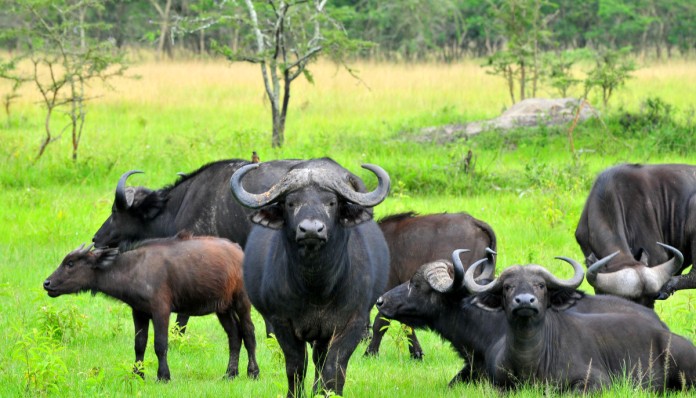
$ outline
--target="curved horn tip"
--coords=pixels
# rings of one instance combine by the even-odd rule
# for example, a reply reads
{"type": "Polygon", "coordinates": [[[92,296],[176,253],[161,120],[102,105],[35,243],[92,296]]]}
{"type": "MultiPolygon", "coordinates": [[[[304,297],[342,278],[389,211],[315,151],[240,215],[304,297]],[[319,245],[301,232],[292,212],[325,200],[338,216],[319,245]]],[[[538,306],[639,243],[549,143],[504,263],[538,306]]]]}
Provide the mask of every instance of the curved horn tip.
{"type": "Polygon", "coordinates": [[[452,256],[458,256],[462,253],[466,252],[470,252],[472,250],[468,249],[457,249],[453,251],[452,256]]]}
{"type": "Polygon", "coordinates": [[[122,178],[124,176],[129,176],[133,174],[137,174],[142,173],[144,174],[144,171],[138,170],[130,170],[122,174],[122,178]]]}
{"type": "Polygon", "coordinates": [[[489,247],[486,247],[485,252],[486,250],[486,253],[494,255],[497,255],[497,252],[489,247]]]}
{"type": "Polygon", "coordinates": [[[675,254],[677,253],[681,254],[681,251],[678,249],[670,245],[659,242],[655,242],[658,243],[656,244],[666,249],[675,253],[675,254]]]}

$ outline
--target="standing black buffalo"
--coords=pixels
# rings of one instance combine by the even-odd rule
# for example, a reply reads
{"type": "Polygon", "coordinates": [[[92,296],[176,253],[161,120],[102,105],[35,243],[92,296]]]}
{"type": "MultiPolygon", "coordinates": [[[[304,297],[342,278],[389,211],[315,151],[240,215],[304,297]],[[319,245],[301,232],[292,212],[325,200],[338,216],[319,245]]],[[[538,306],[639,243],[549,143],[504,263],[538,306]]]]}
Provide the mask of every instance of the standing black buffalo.
{"type": "MultiPolygon", "coordinates": [[[[229,181],[233,173],[241,167],[251,163],[240,159],[228,159],[207,164],[195,171],[182,175],[175,184],[156,190],[143,187],[126,187],[127,178],[138,171],[128,171],[121,176],[117,185],[111,214],[95,234],[93,240],[97,248],[114,247],[127,247],[132,243],[152,238],[160,238],[174,236],[181,230],[186,230],[196,235],[206,235],[226,238],[244,247],[252,225],[249,217],[252,211],[240,205],[229,190],[229,181]]],[[[258,164],[258,169],[251,171],[245,182],[245,188],[252,192],[263,192],[275,184],[293,165],[298,164],[300,160],[277,160],[258,164]]],[[[179,313],[176,319],[183,331],[188,321],[188,316],[179,313]]]]}
{"type": "Polygon", "coordinates": [[[389,251],[383,236],[368,210],[385,199],[389,189],[389,176],[380,168],[371,164],[362,166],[378,175],[379,185],[374,191],[366,193],[356,192],[355,176],[330,159],[314,159],[295,165],[282,180],[263,194],[251,194],[242,187],[242,179],[257,165],[246,165],[235,173],[230,182],[232,191],[242,204],[258,210],[250,219],[256,224],[249,235],[245,249],[244,280],[251,302],[272,326],[285,357],[289,397],[302,395],[307,361],[306,342],[312,343],[315,368],[314,393],[330,390],[342,395],[348,361],[361,338],[372,306],[383,291],[388,275],[389,251]]]}
{"type": "MultiPolygon", "coordinates": [[[[464,366],[450,382],[450,387],[459,382],[477,380],[486,376],[485,365],[486,351],[498,340],[506,334],[507,322],[503,311],[491,312],[479,307],[478,301],[486,299],[468,292],[462,285],[465,269],[460,259],[461,250],[455,250],[452,255],[453,262],[440,260],[422,265],[410,280],[388,291],[377,300],[377,307],[383,316],[409,324],[416,328],[432,330],[451,343],[453,347],[465,361],[464,366]]],[[[564,306],[553,306],[551,311],[569,311],[581,313],[626,313],[645,318],[647,322],[661,322],[653,310],[619,297],[606,295],[592,296],[574,289],[553,289],[549,291],[551,303],[565,302],[564,306]]],[[[488,258],[479,261],[486,261],[487,267],[476,280],[485,281],[493,275],[494,267],[488,258]]]]}
{"type": "Polygon", "coordinates": [[[678,164],[659,165],[619,165],[603,171],[597,178],[588,197],[575,233],[576,239],[587,259],[588,270],[587,279],[597,292],[622,296],[653,308],[655,298],[665,299],[676,290],[696,288],[696,272],[693,267],[687,275],[673,277],[692,264],[696,254],[696,167],[678,164]],[[662,242],[676,248],[684,254],[685,261],[678,267],[658,243],[662,242]],[[617,251],[618,255],[604,267],[591,267],[595,260],[617,251]]]}
{"type": "MultiPolygon", "coordinates": [[[[384,235],[389,247],[390,255],[390,273],[385,292],[410,279],[421,265],[449,256],[456,248],[467,247],[471,249],[463,254],[463,262],[470,265],[474,260],[484,257],[487,247],[496,250],[496,237],[490,226],[466,213],[420,215],[410,212],[390,216],[379,220],[378,224],[384,235]]],[[[364,354],[373,355],[378,354],[380,344],[389,324],[378,314],[373,322],[373,337],[364,354]]],[[[409,335],[410,342],[409,349],[412,359],[422,359],[423,352],[414,332],[409,335]]]]}
{"type": "Polygon", "coordinates": [[[485,366],[487,374],[494,384],[510,388],[530,382],[539,382],[578,392],[592,391],[610,387],[619,378],[626,377],[640,387],[658,391],[677,390],[693,386],[696,381],[696,348],[690,341],[667,330],[661,322],[625,313],[582,313],[552,310],[567,305],[565,300],[553,301],[553,290],[576,289],[582,281],[584,274],[582,265],[568,258],[557,257],[573,265],[574,275],[570,280],[561,280],[539,265],[513,266],[506,269],[494,281],[481,286],[472,278],[478,264],[469,268],[464,277],[465,285],[469,290],[480,294],[478,304],[493,311],[503,310],[507,321],[507,331],[485,353],[485,366]]]}

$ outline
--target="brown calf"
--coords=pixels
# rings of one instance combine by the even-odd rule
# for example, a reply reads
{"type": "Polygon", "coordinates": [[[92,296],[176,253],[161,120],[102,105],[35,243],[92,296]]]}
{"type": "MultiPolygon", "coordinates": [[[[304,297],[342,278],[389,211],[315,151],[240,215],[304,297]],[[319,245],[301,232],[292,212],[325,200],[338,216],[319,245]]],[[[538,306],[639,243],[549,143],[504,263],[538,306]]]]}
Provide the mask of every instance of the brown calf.
{"type": "Polygon", "coordinates": [[[170,373],[167,360],[169,317],[172,312],[193,316],[215,313],[228,336],[230,356],[226,374],[230,379],[238,375],[238,362],[242,339],[248,353],[247,376],[257,378],[259,371],[255,356],[256,343],[250,313],[251,306],[243,285],[242,270],[243,253],[239,245],[222,238],[204,237],[193,237],[187,233],[179,233],[176,237],[144,241],[128,251],[121,252],[117,249],[94,250],[79,248],[68,254],[57,269],[45,280],[43,287],[51,297],[86,291],[101,292],[131,305],[135,330],[135,350],[136,362],[142,362],[147,344],[149,321],[153,322],[156,354],[158,358],[158,380],[170,380],[170,373]]]}

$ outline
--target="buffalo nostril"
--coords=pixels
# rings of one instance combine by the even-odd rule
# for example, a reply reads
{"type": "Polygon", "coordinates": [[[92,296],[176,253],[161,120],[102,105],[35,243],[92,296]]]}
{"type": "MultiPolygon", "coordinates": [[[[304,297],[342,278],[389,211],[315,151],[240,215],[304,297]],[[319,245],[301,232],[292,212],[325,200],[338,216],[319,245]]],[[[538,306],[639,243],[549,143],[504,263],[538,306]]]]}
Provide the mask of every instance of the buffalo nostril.
{"type": "Polygon", "coordinates": [[[529,301],[530,303],[534,303],[535,302],[535,298],[532,297],[529,301]]]}
{"type": "Polygon", "coordinates": [[[377,299],[376,304],[377,306],[381,306],[384,302],[383,296],[382,298],[381,296],[377,299]]]}
{"type": "Polygon", "coordinates": [[[50,280],[45,280],[43,284],[43,286],[44,288],[48,288],[50,285],[50,280]]]}
{"type": "Polygon", "coordinates": [[[520,298],[516,298],[513,300],[517,303],[520,303],[521,302],[520,298]]]}

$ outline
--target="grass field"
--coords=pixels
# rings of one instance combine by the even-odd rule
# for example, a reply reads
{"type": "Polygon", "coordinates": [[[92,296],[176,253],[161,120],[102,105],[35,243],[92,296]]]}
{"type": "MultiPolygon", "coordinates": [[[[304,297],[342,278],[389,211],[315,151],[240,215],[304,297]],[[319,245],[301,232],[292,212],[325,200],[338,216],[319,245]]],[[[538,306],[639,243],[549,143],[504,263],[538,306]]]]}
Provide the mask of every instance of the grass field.
{"type": "MultiPolygon", "coordinates": [[[[191,171],[208,162],[231,157],[248,158],[255,149],[263,159],[330,156],[374,185],[373,177],[359,168],[362,163],[376,163],[387,169],[392,179],[392,194],[375,209],[377,217],[408,210],[424,213],[465,211],[489,223],[498,235],[499,269],[517,263],[540,263],[562,276],[569,276],[569,268],[553,258],[560,255],[583,259],[572,235],[594,176],[604,168],[622,162],[682,162],[695,164],[693,118],[696,105],[696,64],[683,61],[643,66],[602,112],[602,121],[584,124],[574,131],[576,155],[569,153],[566,127],[484,134],[451,144],[417,143],[408,139],[422,127],[492,118],[510,104],[502,80],[489,75],[474,62],[448,65],[356,63],[360,81],[328,62],[314,66],[315,85],[300,80],[293,88],[284,148],[270,148],[270,114],[257,66],[210,61],[184,61],[162,63],[136,62],[128,73],[135,78],[113,81],[114,91],[94,86],[78,161],[70,161],[70,136],[51,143],[42,159],[34,161],[43,133],[43,117],[36,94],[25,88],[7,115],[0,115],[0,307],[0,397],[48,395],[55,396],[215,396],[272,397],[284,395],[286,386],[282,356],[273,341],[265,341],[261,319],[256,315],[260,380],[247,380],[243,356],[242,376],[231,382],[223,380],[227,354],[225,336],[215,317],[193,318],[186,338],[171,341],[169,359],[173,381],[167,384],[155,383],[156,361],[150,340],[146,357],[144,382],[132,376],[132,325],[129,308],[103,296],[78,295],[50,299],[40,285],[69,251],[88,241],[109,213],[117,178],[129,168],[147,172],[131,178],[129,183],[156,188],[172,183],[178,171],[191,171]],[[622,110],[638,113],[644,100],[657,97],[672,105],[674,118],[692,129],[622,133],[613,117],[622,110]],[[476,155],[474,173],[464,173],[461,161],[469,149],[476,155]]],[[[344,394],[351,397],[494,396],[499,393],[484,382],[447,389],[447,383],[463,364],[450,347],[432,332],[419,333],[427,357],[420,363],[410,361],[401,329],[393,326],[384,341],[379,358],[363,358],[364,342],[351,358],[344,394]]],[[[657,305],[657,311],[673,331],[696,341],[695,293],[683,291],[657,305]]],[[[626,386],[618,386],[600,396],[650,396],[626,386]]],[[[520,396],[554,395],[545,386],[531,386],[509,395],[520,396]]]]}

